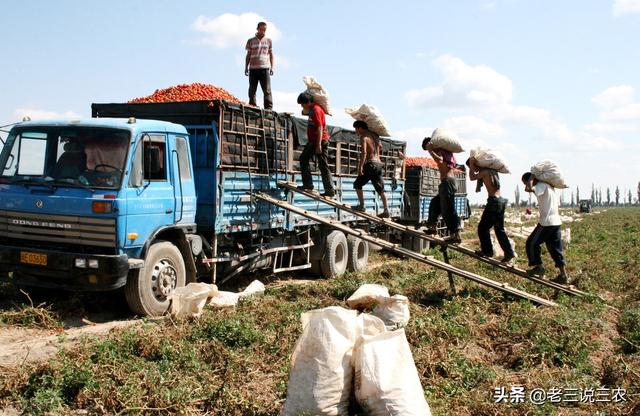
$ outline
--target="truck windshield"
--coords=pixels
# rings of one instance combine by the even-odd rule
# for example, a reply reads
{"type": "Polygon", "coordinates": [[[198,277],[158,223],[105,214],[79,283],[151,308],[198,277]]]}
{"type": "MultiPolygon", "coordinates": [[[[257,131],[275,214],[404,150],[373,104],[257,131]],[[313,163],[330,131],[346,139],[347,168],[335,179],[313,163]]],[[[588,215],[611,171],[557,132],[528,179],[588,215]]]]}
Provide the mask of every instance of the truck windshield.
{"type": "Polygon", "coordinates": [[[42,185],[112,189],[120,188],[130,137],[129,131],[113,129],[82,127],[51,127],[15,128],[8,137],[0,155],[0,183],[19,183],[26,186],[33,185],[42,185]]]}

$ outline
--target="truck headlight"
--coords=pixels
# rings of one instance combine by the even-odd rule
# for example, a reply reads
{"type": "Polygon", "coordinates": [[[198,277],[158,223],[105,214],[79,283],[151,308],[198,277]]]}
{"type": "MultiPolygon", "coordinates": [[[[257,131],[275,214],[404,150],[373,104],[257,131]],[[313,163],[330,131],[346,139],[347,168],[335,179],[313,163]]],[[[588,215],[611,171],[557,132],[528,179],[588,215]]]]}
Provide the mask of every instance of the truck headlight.
{"type": "Polygon", "coordinates": [[[86,259],[82,258],[76,258],[75,261],[75,267],[78,268],[86,268],[86,259]]]}

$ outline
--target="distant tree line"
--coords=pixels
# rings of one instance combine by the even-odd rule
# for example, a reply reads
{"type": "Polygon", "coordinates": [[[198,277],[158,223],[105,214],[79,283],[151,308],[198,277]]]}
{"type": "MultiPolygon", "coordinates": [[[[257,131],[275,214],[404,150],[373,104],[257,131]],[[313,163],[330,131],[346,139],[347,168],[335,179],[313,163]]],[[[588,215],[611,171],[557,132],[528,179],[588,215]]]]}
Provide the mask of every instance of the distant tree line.
{"type": "MultiPolygon", "coordinates": [[[[634,199],[632,191],[633,190],[629,189],[627,195],[623,195],[620,190],[619,186],[616,186],[613,193],[614,199],[612,199],[612,193],[610,188],[606,186],[604,197],[603,196],[603,191],[601,187],[596,188],[592,183],[590,199],[592,206],[598,207],[617,206],[625,206],[640,205],[640,180],[637,187],[637,194],[634,199]]],[[[570,201],[565,201],[563,193],[560,196],[560,202],[562,207],[578,207],[580,200],[580,190],[577,185],[574,192],[572,188],[570,195],[570,201]]],[[[517,186],[514,195],[515,206],[526,207],[531,205],[531,199],[529,194],[529,200],[521,200],[519,186],[517,186]]]]}

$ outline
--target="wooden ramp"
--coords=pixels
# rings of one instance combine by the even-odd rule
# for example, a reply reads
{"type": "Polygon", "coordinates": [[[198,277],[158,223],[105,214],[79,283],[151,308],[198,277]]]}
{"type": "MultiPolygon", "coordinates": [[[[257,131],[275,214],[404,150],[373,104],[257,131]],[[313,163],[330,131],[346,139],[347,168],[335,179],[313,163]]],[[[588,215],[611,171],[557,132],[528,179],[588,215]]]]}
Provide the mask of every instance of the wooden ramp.
{"type": "MultiPolygon", "coordinates": [[[[508,283],[497,282],[465,270],[435,259],[431,256],[427,256],[404,248],[398,245],[382,239],[373,236],[361,230],[355,230],[337,221],[326,218],[273,197],[264,193],[255,193],[254,197],[295,213],[306,217],[317,222],[331,227],[350,235],[358,237],[367,242],[378,245],[390,251],[405,257],[411,258],[450,273],[489,287],[544,306],[558,306],[555,302],[536,296],[512,287],[508,283]]],[[[310,193],[301,192],[322,202],[330,201],[326,198],[320,197],[310,193]]],[[[378,218],[374,217],[378,221],[389,222],[378,218]]],[[[359,213],[354,210],[354,214],[359,213]]]]}
{"type": "Polygon", "coordinates": [[[570,285],[565,285],[557,283],[535,276],[529,276],[526,271],[513,266],[508,266],[495,259],[478,255],[470,248],[457,244],[448,244],[441,238],[427,234],[414,228],[397,223],[390,219],[382,219],[372,214],[355,210],[351,205],[339,202],[330,198],[326,198],[314,193],[297,189],[297,184],[284,181],[279,181],[278,186],[301,194],[339,209],[344,210],[363,219],[388,227],[441,246],[445,249],[450,249],[472,257],[478,260],[510,273],[534,282],[574,296],[589,296],[588,293],[581,291],[570,285]]]}

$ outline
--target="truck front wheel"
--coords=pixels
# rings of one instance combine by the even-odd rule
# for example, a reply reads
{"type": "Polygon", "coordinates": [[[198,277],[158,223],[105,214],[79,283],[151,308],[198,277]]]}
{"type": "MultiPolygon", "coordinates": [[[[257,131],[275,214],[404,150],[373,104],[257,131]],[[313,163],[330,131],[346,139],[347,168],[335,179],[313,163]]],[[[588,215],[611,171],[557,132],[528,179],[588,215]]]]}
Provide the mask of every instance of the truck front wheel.
{"type": "Polygon", "coordinates": [[[151,245],[147,254],[144,267],[130,274],[125,287],[125,296],[130,309],[139,316],[161,316],[167,311],[170,302],[167,298],[176,288],[184,286],[186,274],[184,262],[179,249],[169,242],[161,242],[151,245]]]}

